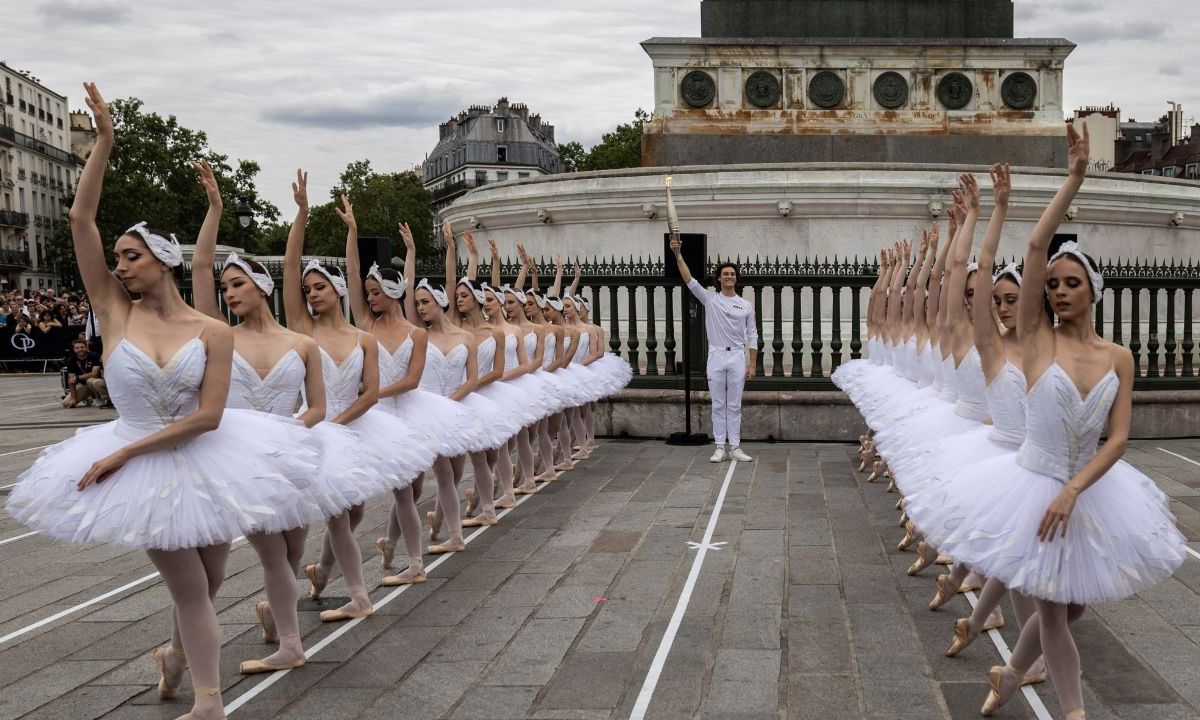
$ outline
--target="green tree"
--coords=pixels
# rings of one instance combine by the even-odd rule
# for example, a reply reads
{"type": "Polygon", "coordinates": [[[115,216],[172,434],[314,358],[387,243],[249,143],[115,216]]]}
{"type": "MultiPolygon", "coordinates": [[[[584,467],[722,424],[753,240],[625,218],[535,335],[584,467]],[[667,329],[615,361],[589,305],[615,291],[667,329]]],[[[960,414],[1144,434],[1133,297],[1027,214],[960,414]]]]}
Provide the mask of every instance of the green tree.
{"type": "Polygon", "coordinates": [[[603,135],[601,141],[585,152],[578,140],[556,146],[566,172],[637,167],[641,167],[641,138],[644,126],[651,118],[649,113],[640,108],[635,111],[634,122],[620,124],[614,130],[603,135]]]}
{"type": "Polygon", "coordinates": [[[306,232],[306,252],[310,254],[344,256],[345,240],[345,226],[333,209],[342,194],[347,195],[354,206],[360,236],[375,236],[392,238],[392,256],[403,256],[403,251],[397,228],[402,221],[409,223],[420,250],[428,251],[432,246],[434,232],[430,207],[432,198],[415,171],[382,173],[373,171],[369,160],[358,160],[348,164],[331,191],[331,202],[312,206],[306,232]]]}
{"type": "MultiPolygon", "coordinates": [[[[102,238],[109,248],[128,227],[144,220],[152,227],[173,232],[183,244],[194,241],[207,209],[207,200],[191,161],[203,159],[211,165],[221,188],[224,204],[220,235],[222,242],[255,250],[261,243],[260,235],[274,225],[279,217],[279,209],[259,195],[254,181],[261,167],[253,160],[233,160],[209,147],[206,133],[181,126],[176,117],[143,111],[143,102],[135,97],[111,101],[110,106],[114,121],[115,143],[107,170],[97,220],[102,238]],[[240,198],[246,200],[259,222],[244,229],[238,224],[235,213],[240,198]]],[[[68,226],[64,222],[55,229],[49,252],[64,280],[75,276],[75,265],[68,226]]],[[[69,207],[73,196],[66,199],[64,207],[69,207]]]]}

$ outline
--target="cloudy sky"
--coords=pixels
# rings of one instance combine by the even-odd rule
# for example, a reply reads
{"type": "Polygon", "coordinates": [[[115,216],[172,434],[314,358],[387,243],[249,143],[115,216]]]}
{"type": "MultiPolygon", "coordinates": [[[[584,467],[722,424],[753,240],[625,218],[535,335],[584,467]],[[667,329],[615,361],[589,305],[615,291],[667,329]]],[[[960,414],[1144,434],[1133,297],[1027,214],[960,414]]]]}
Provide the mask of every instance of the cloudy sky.
{"type": "MultiPolygon", "coordinates": [[[[527,0],[521,3],[478,0],[319,1],[211,0],[200,3],[151,3],[126,0],[33,0],[4,10],[4,40],[0,55],[11,67],[30,70],[51,88],[68,95],[72,109],[82,106],[80,82],[93,78],[109,98],[138,95],[150,110],[176,115],[185,126],[206,130],[215,150],[261,162],[260,190],[287,214],[292,206],[287,182],[297,166],[308,168],[313,200],[323,199],[347,162],[367,157],[378,170],[409,169],[437,142],[437,124],[467,105],[492,103],[501,95],[526,104],[556,126],[557,141],[579,140],[588,146],[639,108],[653,105],[650,62],[637,43],[652,36],[699,36],[699,0],[527,0]]],[[[1065,37],[1080,45],[1067,62],[1065,106],[1117,103],[1127,118],[1157,119],[1170,99],[1184,104],[1185,118],[1200,116],[1200,85],[1186,67],[1197,67],[1200,6],[1174,0],[1016,0],[1018,37],[1065,37]]]]}

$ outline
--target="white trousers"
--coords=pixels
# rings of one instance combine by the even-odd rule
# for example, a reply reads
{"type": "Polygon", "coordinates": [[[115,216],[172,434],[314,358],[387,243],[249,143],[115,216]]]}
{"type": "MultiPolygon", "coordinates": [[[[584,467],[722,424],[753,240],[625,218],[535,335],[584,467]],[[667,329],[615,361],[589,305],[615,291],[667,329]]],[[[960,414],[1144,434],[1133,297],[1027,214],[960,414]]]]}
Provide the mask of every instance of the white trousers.
{"type": "Polygon", "coordinates": [[[722,446],[727,442],[733,449],[740,446],[741,408],[747,362],[744,350],[736,349],[710,348],[706,369],[712,407],[712,428],[717,446],[722,446]]]}

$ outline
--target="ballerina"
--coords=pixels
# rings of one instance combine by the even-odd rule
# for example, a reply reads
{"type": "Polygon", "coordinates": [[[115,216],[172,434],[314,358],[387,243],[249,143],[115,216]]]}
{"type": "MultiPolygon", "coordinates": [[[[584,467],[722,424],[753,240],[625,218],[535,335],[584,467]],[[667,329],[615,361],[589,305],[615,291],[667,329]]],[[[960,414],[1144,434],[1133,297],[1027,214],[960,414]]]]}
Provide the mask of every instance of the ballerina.
{"type": "MultiPolygon", "coordinates": [[[[291,418],[303,391],[308,400],[307,409],[298,416],[298,445],[311,440],[300,428],[310,428],[324,419],[326,408],[320,353],[312,339],[285,329],[275,319],[268,302],[275,284],[260,264],[229,254],[222,269],[220,290],[231,312],[242,320],[233,330],[234,346],[230,391],[227,407],[247,409],[291,418]]],[[[241,673],[258,673],[300,667],[306,662],[296,609],[296,584],[309,524],[344,511],[361,500],[356,494],[343,491],[363,482],[352,475],[360,471],[349,469],[337,473],[317,472],[294,491],[307,505],[302,512],[284,513],[275,527],[245,534],[260,559],[268,601],[256,602],[255,612],[262,629],[264,642],[279,644],[279,651],[263,659],[242,662],[241,673]]],[[[209,210],[197,238],[193,259],[193,300],[196,310],[225,323],[218,303],[212,270],[223,201],[214,175],[207,163],[194,163],[209,200],[209,210]]],[[[346,449],[342,446],[322,448],[325,454],[346,449]]],[[[288,478],[299,484],[300,478],[288,478]]]]}
{"type": "Polygon", "coordinates": [[[1133,359],[1129,350],[1097,336],[1091,306],[1102,298],[1104,280],[1093,261],[1073,242],[1066,242],[1046,260],[1054,233],[1087,174],[1089,139],[1086,124],[1082,135],[1068,124],[1068,176],[1031,233],[1024,263],[1023,291],[1018,297],[1017,324],[1023,374],[1030,384],[1026,400],[1027,432],[1017,455],[1001,455],[977,463],[964,472],[1005,479],[1003,483],[981,485],[968,497],[948,497],[935,522],[955,528],[942,543],[943,549],[986,576],[1003,582],[1011,593],[1033,597],[1037,610],[1024,624],[1007,666],[993,666],[987,675],[991,688],[981,712],[988,716],[1011,697],[1040,653],[1044,658],[1060,704],[1068,720],[1084,718],[1079,655],[1069,628],[1090,603],[1125,598],[1170,576],[1184,560],[1184,542],[1167,507],[1165,496],[1148,477],[1119,460],[1126,450],[1132,409],[1133,359]],[[1043,310],[1047,298],[1058,321],[1055,326],[1043,310]],[[1098,447],[1099,437],[1107,429],[1107,441],[1098,447]]]}
{"type": "Polygon", "coordinates": [[[562,255],[555,255],[556,275],[554,283],[545,297],[546,305],[543,313],[547,322],[563,329],[561,344],[557,345],[554,372],[563,378],[575,395],[575,401],[565,409],[558,428],[557,445],[561,454],[561,461],[554,465],[554,470],[559,473],[573,470],[577,461],[572,455],[572,436],[583,442],[583,430],[580,418],[580,408],[596,399],[596,389],[588,384],[591,378],[574,363],[579,348],[580,328],[568,325],[565,315],[566,304],[559,296],[562,278],[562,255]]]}
{"type": "MultiPolygon", "coordinates": [[[[549,381],[535,374],[542,364],[544,348],[539,345],[537,331],[529,332],[521,325],[528,322],[524,314],[525,295],[519,288],[523,283],[525,268],[523,264],[515,282],[517,287],[501,283],[500,257],[495,240],[489,240],[491,255],[491,285],[485,288],[484,312],[490,324],[504,333],[504,374],[501,379],[521,393],[526,411],[525,423],[508,445],[508,457],[501,457],[499,462],[507,462],[512,452],[516,452],[519,464],[521,483],[519,487],[522,494],[528,494],[536,489],[533,470],[534,454],[531,438],[537,431],[538,424],[563,407],[549,381]]],[[[515,497],[507,492],[496,504],[497,507],[515,507],[515,497]]],[[[510,489],[511,494],[517,491],[515,487],[510,489]]]]}
{"type": "Polygon", "coordinates": [[[318,562],[304,567],[310,586],[310,598],[318,599],[337,568],[344,575],[350,594],[350,602],[338,609],[321,611],[321,621],[330,622],[365,617],[373,613],[363,574],[361,552],[352,533],[363,516],[366,497],[407,488],[418,473],[432,461],[432,453],[397,417],[373,408],[378,399],[379,385],[378,344],[372,336],[350,325],[342,311],[341,302],[347,291],[346,282],[314,259],[301,269],[308,209],[307,174],[299,170],[292,190],[298,211],[289,232],[285,256],[283,300],[289,329],[314,339],[321,355],[326,392],[326,422],[348,427],[360,436],[363,449],[356,455],[338,461],[370,464],[373,487],[359,489],[364,501],[328,521],[327,531],[318,562]]]}
{"type": "Polygon", "coordinates": [[[106,543],[145,550],[172,595],[175,622],[171,644],[153,651],[161,674],[157,693],[162,700],[175,696],[185,668],[190,668],[194,691],[193,709],[181,718],[200,720],[224,717],[219,672],[221,636],[212,600],[223,576],[232,540],[244,533],[288,523],[272,505],[275,493],[294,497],[295,487],[289,480],[315,471],[303,446],[290,443],[289,422],[261,413],[227,410],[234,341],[232,329],[187,306],[172,276],[184,256],[174,236],[137,224],[115,241],[115,271],[108,271],[96,218],[106,167],[115,141],[111,113],[96,85],[83,85],[97,128],[96,144],[84,168],[70,213],[73,246],[86,291],[107,337],[106,379],[120,419],[85,429],[46,450],[20,478],[6,506],[16,519],[45,534],[69,543],[106,543]]]}

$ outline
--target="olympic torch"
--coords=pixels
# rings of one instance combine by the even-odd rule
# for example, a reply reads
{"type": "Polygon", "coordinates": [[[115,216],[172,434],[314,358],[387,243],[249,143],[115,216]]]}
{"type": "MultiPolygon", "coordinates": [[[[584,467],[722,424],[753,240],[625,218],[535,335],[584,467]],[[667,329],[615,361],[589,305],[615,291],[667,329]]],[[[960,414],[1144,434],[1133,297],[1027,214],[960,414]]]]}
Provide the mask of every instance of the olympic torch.
{"type": "Polygon", "coordinates": [[[671,189],[673,178],[672,176],[666,176],[665,181],[667,200],[667,218],[668,230],[672,240],[679,240],[679,220],[673,200],[671,189]]]}

